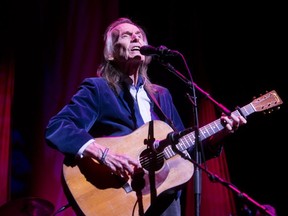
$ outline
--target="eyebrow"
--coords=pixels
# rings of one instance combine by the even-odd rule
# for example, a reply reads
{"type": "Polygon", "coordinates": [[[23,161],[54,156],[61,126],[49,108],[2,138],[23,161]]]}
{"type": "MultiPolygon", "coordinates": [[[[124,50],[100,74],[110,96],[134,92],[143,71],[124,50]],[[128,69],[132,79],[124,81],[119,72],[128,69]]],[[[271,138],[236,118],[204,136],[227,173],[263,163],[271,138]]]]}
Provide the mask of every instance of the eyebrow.
{"type": "MultiPolygon", "coordinates": [[[[133,34],[133,32],[128,30],[124,32],[121,33],[124,34],[133,34]]],[[[134,33],[137,34],[141,34],[142,35],[141,31],[139,30],[138,30],[134,33]]]]}

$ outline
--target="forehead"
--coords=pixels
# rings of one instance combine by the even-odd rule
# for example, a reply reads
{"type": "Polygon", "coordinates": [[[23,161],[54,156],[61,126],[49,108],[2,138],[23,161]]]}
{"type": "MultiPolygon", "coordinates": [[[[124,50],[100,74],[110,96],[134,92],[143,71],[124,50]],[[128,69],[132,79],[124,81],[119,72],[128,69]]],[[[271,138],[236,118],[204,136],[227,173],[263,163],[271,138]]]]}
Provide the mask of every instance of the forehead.
{"type": "Polygon", "coordinates": [[[128,23],[124,23],[120,24],[114,27],[114,29],[112,31],[116,30],[117,31],[120,33],[125,32],[138,32],[141,30],[138,27],[132,24],[128,23]]]}

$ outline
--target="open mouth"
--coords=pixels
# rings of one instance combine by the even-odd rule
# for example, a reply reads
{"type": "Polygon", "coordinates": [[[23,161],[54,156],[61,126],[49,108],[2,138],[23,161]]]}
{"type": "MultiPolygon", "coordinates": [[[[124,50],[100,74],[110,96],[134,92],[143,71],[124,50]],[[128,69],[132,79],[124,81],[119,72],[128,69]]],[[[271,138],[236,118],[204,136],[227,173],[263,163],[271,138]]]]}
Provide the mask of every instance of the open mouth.
{"type": "Polygon", "coordinates": [[[132,47],[131,51],[140,51],[140,46],[135,46],[133,47],[132,47]]]}

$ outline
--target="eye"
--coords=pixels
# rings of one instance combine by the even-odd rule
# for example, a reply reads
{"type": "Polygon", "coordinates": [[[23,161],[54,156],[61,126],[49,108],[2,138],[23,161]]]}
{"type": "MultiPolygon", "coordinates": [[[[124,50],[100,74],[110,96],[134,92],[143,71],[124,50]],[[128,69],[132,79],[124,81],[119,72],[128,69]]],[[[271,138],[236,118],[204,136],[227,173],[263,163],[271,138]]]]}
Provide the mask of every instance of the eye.
{"type": "Polygon", "coordinates": [[[140,33],[136,35],[138,36],[137,37],[141,39],[143,39],[143,37],[141,33],[140,33]]]}
{"type": "Polygon", "coordinates": [[[124,38],[131,37],[131,35],[127,33],[125,33],[121,35],[121,38],[124,38]]]}

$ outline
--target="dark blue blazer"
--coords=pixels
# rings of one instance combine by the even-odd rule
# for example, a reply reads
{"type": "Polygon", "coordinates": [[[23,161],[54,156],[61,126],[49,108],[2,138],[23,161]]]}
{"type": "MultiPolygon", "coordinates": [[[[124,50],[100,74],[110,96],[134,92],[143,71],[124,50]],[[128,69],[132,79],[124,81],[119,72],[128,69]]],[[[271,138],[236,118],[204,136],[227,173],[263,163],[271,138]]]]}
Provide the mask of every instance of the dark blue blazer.
{"type": "MultiPolygon", "coordinates": [[[[123,91],[118,95],[111,89],[105,79],[96,77],[94,78],[86,78],[81,84],[78,90],[69,103],[54,116],[50,120],[46,129],[45,136],[47,143],[52,147],[57,149],[66,155],[75,156],[79,150],[87,141],[96,137],[111,136],[120,136],[132,133],[136,128],[135,123],[131,109],[125,97],[123,91]]],[[[173,122],[175,129],[179,131],[185,129],[179,115],[173,103],[171,95],[167,88],[153,84],[156,91],[154,95],[166,116],[173,122]]],[[[159,110],[152,100],[152,112],[157,113],[159,117],[153,117],[153,119],[160,119],[164,121],[168,124],[168,122],[159,115],[159,110]]]]}

